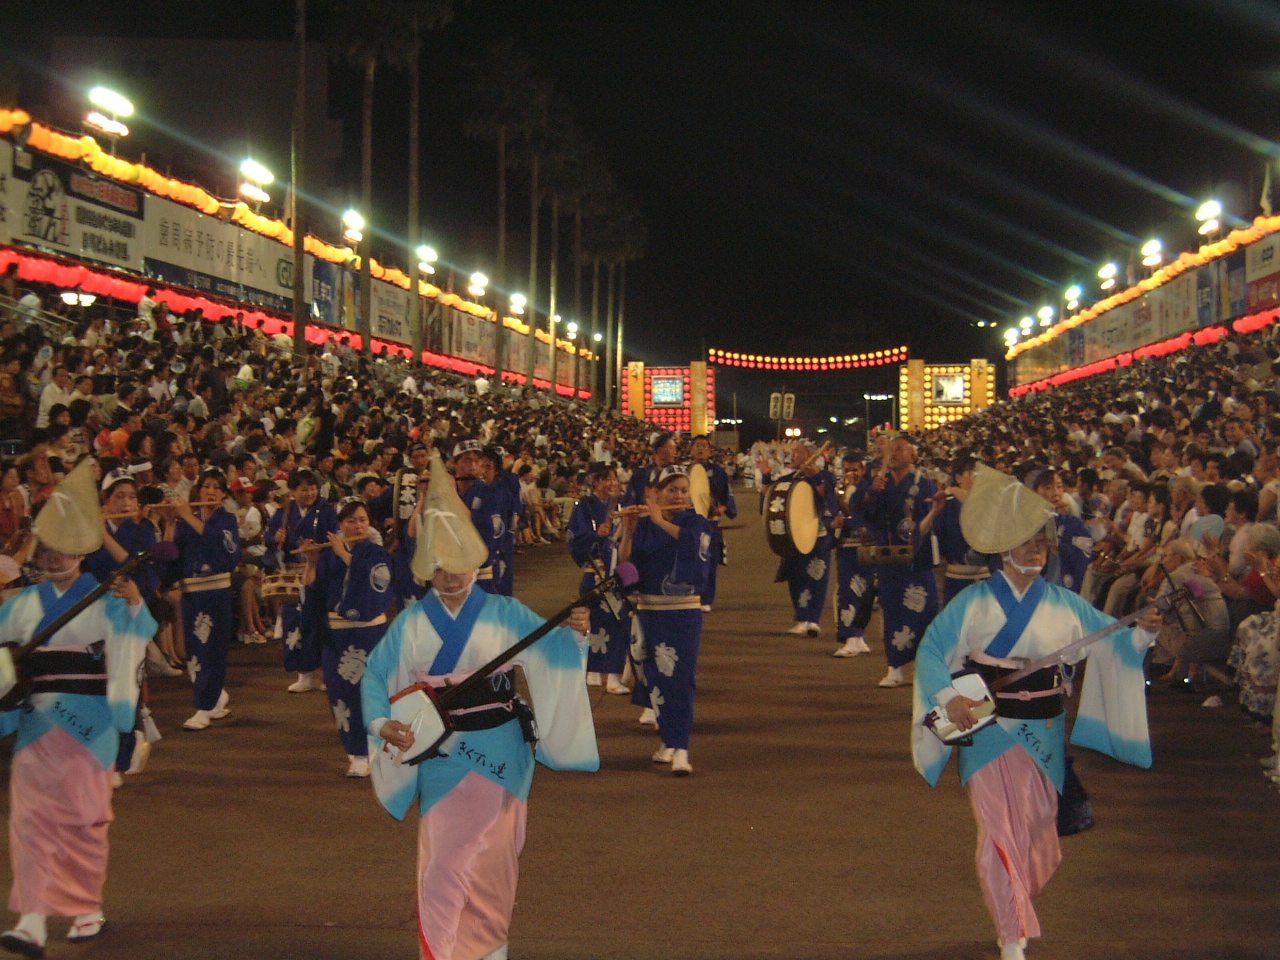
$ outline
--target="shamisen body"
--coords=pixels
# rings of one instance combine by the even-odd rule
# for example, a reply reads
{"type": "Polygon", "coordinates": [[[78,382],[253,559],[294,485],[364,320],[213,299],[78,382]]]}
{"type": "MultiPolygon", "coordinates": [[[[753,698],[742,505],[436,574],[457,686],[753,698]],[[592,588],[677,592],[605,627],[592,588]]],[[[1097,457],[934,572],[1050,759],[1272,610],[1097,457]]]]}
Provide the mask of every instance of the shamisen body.
{"type": "Polygon", "coordinates": [[[438,960],[505,959],[526,818],[526,805],[535,759],[557,769],[595,771],[599,761],[585,681],[587,609],[576,609],[568,627],[553,630],[479,687],[476,696],[452,714],[455,731],[442,745],[439,754],[415,766],[396,762],[400,752],[414,746],[411,727],[392,718],[391,697],[417,684],[454,685],[541,625],[544,620],[515,599],[475,589],[475,572],[489,556],[438,457],[433,462],[431,488],[424,502],[414,568],[415,576],[432,584],[430,592],[398,617],[371,655],[361,685],[375,789],[381,803],[394,817],[403,818],[416,797],[419,801],[418,911],[421,955],[438,960]],[[536,749],[529,707],[516,697],[513,666],[522,666],[537,722],[536,749]]]}
{"type": "MultiPolygon", "coordinates": [[[[965,536],[977,551],[1001,555],[1004,569],[989,579],[962,590],[929,627],[917,654],[912,744],[916,769],[934,786],[953,752],[923,726],[926,715],[937,705],[962,729],[974,727],[976,702],[956,693],[951,675],[970,666],[992,676],[1047,655],[1114,621],[1069,591],[1045,582],[1040,575],[1048,557],[1052,506],[1011,477],[981,466],[960,517],[965,536]]],[[[1026,939],[1041,934],[1032,901],[1061,861],[1056,825],[1058,795],[1063,783],[1066,742],[1065,701],[1071,685],[1053,673],[996,697],[999,721],[973,733],[972,745],[960,747],[960,777],[968,789],[978,829],[977,871],[987,906],[996,925],[1002,960],[1022,960],[1026,939]]],[[[1145,613],[1135,629],[1120,630],[1081,652],[1090,661],[1071,742],[1141,767],[1151,766],[1142,662],[1161,625],[1158,612],[1145,613]]]]}

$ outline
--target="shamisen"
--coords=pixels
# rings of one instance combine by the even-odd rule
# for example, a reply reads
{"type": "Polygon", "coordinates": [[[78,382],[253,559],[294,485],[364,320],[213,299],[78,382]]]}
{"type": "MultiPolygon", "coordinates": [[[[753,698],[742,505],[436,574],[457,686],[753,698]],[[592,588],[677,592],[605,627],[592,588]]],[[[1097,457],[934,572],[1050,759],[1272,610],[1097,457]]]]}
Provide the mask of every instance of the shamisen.
{"type": "MultiPolygon", "coordinates": [[[[960,516],[964,536],[976,551],[999,556],[1003,567],[990,578],[963,589],[930,624],[917,654],[912,744],[916,768],[931,785],[936,785],[953,750],[924,728],[927,715],[937,707],[962,730],[974,729],[976,701],[958,693],[952,676],[976,669],[994,676],[1047,656],[1115,622],[1075,594],[1042,579],[1053,531],[1053,509],[1047,501],[1010,476],[980,465],[960,516]]],[[[959,771],[978,824],[977,874],[996,928],[1002,960],[1021,960],[1027,938],[1041,935],[1032,901],[1061,861],[1057,830],[1058,797],[1065,779],[1067,679],[1052,667],[996,696],[997,722],[973,731],[971,744],[960,748],[959,771]]],[[[1071,742],[1141,767],[1151,766],[1142,660],[1160,627],[1160,614],[1150,610],[1130,629],[1120,629],[1081,652],[1090,661],[1071,742]]]]}
{"type": "Polygon", "coordinates": [[[370,655],[361,686],[375,790],[382,805],[400,820],[417,797],[421,812],[418,853],[418,915],[421,953],[439,960],[504,959],[535,759],[558,769],[594,771],[600,765],[585,682],[587,609],[576,610],[568,628],[555,628],[470,692],[467,703],[450,708],[451,733],[436,745],[442,725],[430,693],[460,682],[543,624],[543,619],[515,599],[475,588],[476,572],[489,555],[438,453],[432,453],[430,488],[409,528],[417,540],[411,568],[418,579],[432,584],[428,593],[399,616],[370,655]],[[517,696],[513,666],[522,667],[532,702],[528,706],[517,696]]]}

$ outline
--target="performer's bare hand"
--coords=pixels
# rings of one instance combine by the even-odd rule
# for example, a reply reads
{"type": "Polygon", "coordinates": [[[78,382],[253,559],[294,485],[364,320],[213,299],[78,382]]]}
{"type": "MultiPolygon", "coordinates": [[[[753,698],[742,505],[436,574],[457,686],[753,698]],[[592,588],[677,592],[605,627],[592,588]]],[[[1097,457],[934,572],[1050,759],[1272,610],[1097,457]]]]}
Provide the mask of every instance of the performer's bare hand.
{"type": "Polygon", "coordinates": [[[590,628],[590,612],[588,608],[584,607],[575,607],[569,617],[568,624],[571,629],[580,634],[585,634],[589,632],[590,628]]]}
{"type": "Polygon", "coordinates": [[[884,472],[878,474],[873,481],[872,490],[876,492],[880,492],[884,490],[887,484],[887,478],[884,472]]]}
{"type": "Polygon", "coordinates": [[[379,735],[392,746],[402,751],[410,749],[415,742],[415,738],[410,727],[402,722],[392,720],[388,720],[379,731],[379,735]]]}
{"type": "Polygon", "coordinates": [[[1163,625],[1163,616],[1159,608],[1155,606],[1149,606],[1136,621],[1136,625],[1150,633],[1159,633],[1163,625]]]}
{"type": "Polygon", "coordinates": [[[946,711],[948,718],[962,731],[966,731],[978,724],[978,718],[973,712],[972,708],[980,705],[984,701],[973,700],[962,695],[958,695],[947,703],[946,711]]]}
{"type": "Polygon", "coordinates": [[[611,521],[607,520],[599,526],[597,532],[600,537],[609,537],[613,529],[611,521]]]}
{"type": "Polygon", "coordinates": [[[112,586],[112,591],[115,596],[125,600],[132,606],[142,604],[142,597],[138,585],[131,578],[125,577],[115,581],[112,586]]]}

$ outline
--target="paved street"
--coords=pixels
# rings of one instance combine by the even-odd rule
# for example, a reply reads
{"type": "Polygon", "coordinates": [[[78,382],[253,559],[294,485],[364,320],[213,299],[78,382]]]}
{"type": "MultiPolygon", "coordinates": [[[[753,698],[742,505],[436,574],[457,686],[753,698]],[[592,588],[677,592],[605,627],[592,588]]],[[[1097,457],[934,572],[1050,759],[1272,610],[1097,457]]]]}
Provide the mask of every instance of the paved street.
{"type": "MultiPolygon", "coordinates": [[[[513,960],[746,960],[750,958],[976,960],[999,955],[972,870],[974,828],[953,767],[934,791],[912,769],[907,747],[910,689],[879,690],[883,653],[836,661],[830,613],[817,641],[783,636],[790,614],[748,492],[742,498],[744,520],[727,532],[731,560],[703,641],[691,778],[678,781],[649,763],[657,737],[639,728],[627,698],[594,693],[602,769],[595,776],[537,771],[511,945],[513,960]]],[[[54,923],[48,957],[210,960],[214,958],[414,958],[415,815],[397,824],[377,806],[368,782],[343,778],[346,763],[323,694],[288,695],[276,647],[236,647],[230,672],[231,717],[198,734],[179,729],[191,706],[185,680],[152,681],[153,705],[164,734],[148,770],[116,794],[107,907],[111,927],[98,943],[73,948],[60,941],[66,921],[54,923]]],[[[1267,739],[1234,708],[1202,709],[1197,698],[1165,692],[1150,701],[1157,764],[1145,772],[1078,750],[1078,768],[1093,797],[1098,827],[1064,842],[1064,865],[1037,902],[1046,936],[1028,949],[1034,960],[1248,960],[1280,956],[1280,795],[1260,776],[1257,761],[1267,739]]],[[[518,559],[517,592],[536,609],[549,613],[572,597],[578,576],[562,544],[528,550],[518,559]]]]}

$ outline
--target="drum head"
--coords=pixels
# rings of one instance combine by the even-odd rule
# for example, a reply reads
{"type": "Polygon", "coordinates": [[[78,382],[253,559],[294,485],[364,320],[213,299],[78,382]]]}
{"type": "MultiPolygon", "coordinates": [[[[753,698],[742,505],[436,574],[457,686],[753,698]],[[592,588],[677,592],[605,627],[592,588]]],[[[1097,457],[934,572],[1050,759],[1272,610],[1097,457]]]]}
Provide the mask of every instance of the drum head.
{"type": "Polygon", "coordinates": [[[794,482],[788,494],[787,505],[788,527],[793,544],[799,553],[806,554],[812,552],[817,543],[821,530],[820,518],[818,512],[815,491],[812,485],[806,482],[794,482]]]}
{"type": "Polygon", "coordinates": [[[448,731],[434,701],[424,692],[417,690],[396,699],[391,705],[391,718],[409,726],[415,738],[413,746],[398,755],[397,762],[411,764],[426,759],[429,751],[433,751],[448,736],[448,731]]]}
{"type": "Polygon", "coordinates": [[[695,463],[690,466],[689,473],[689,480],[691,504],[694,510],[703,517],[708,517],[711,511],[713,500],[710,488],[708,473],[703,465],[699,463],[695,463]]]}

